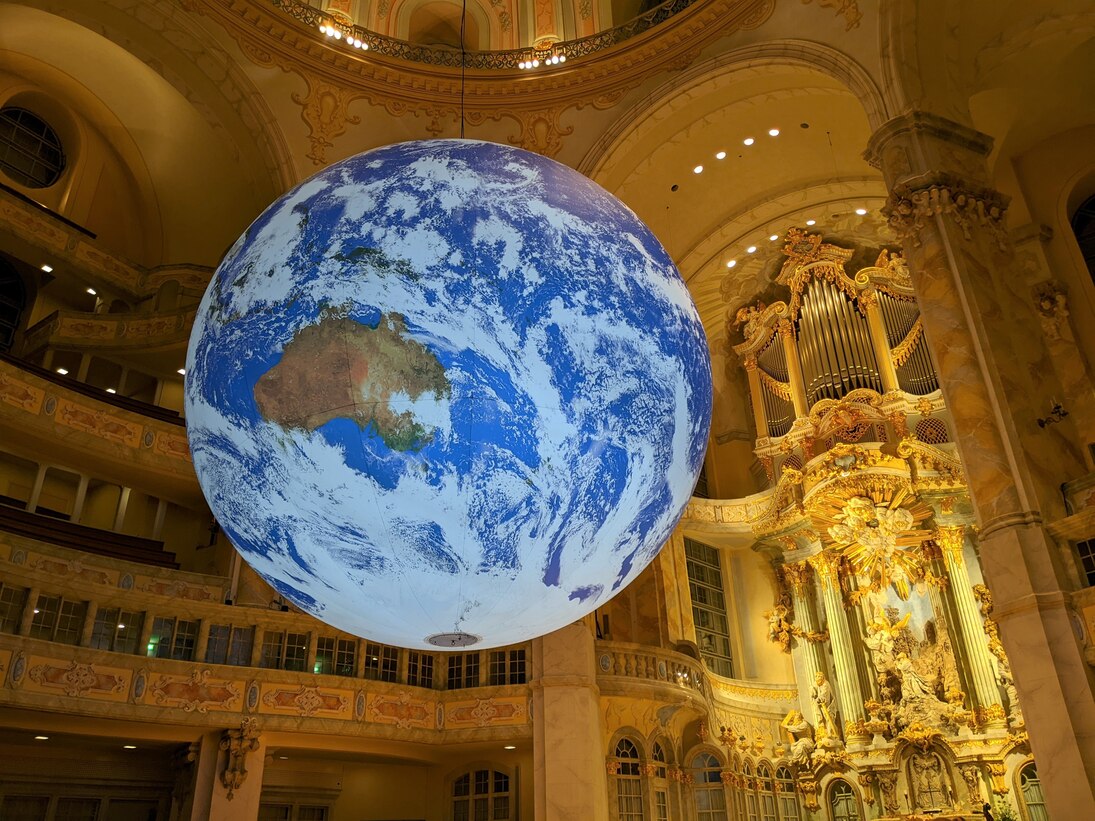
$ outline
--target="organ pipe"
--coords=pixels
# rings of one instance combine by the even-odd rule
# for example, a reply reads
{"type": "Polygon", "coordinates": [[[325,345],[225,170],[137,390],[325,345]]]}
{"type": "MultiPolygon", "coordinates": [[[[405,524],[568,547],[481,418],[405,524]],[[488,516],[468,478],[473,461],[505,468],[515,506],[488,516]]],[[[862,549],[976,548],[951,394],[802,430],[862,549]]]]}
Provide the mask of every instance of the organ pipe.
{"type": "Polygon", "coordinates": [[[857,388],[882,389],[876,351],[870,335],[868,321],[842,291],[826,280],[816,279],[806,287],[803,297],[799,326],[799,348],[802,352],[805,389],[809,406],[822,398],[839,399],[857,388]]]}

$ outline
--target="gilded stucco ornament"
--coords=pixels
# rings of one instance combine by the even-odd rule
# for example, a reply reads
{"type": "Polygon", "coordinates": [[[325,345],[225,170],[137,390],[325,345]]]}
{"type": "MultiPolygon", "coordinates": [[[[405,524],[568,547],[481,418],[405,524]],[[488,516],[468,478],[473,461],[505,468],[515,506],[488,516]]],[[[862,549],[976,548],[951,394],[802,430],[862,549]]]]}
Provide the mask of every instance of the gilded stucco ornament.
{"type": "Polygon", "coordinates": [[[910,510],[893,504],[879,504],[869,498],[857,496],[848,500],[837,517],[837,522],[827,529],[828,535],[843,553],[856,574],[867,579],[870,591],[878,592],[892,586],[903,600],[908,598],[912,588],[924,575],[924,568],[917,552],[902,548],[910,542],[918,545],[923,539],[923,534],[914,528],[916,518],[910,510]]]}

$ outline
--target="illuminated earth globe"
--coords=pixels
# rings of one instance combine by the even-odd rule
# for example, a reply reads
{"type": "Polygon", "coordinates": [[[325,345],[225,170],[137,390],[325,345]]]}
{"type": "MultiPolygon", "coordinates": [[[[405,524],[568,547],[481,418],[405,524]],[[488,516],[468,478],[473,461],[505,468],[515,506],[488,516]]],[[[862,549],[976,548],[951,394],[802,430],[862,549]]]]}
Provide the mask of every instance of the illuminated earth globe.
{"type": "Polygon", "coordinates": [[[189,439],[200,483],[216,519],[250,565],[290,602],[338,629],[385,643],[414,648],[506,645],[542,635],[584,616],[632,581],[666,542],[694,488],[709,431],[712,390],[706,339],[690,295],[667,253],[634,213],[590,180],[566,166],[522,150],[474,140],[403,142],[334,164],[278,199],[238,239],[216,272],[198,311],[186,362],[186,414],[189,439]]]}

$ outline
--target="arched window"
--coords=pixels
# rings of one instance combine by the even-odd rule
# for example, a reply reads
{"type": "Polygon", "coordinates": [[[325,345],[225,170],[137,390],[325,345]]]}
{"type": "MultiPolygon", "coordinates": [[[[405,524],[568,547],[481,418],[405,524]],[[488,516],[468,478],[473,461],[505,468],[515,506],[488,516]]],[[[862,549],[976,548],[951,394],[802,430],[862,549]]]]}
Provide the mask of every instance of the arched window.
{"type": "Polygon", "coordinates": [[[451,821],[509,821],[512,817],[510,794],[510,777],[504,773],[488,769],[478,769],[462,775],[453,781],[451,821]]]}
{"type": "Polygon", "coordinates": [[[640,774],[639,755],[636,747],[630,740],[623,738],[618,743],[615,750],[615,756],[617,760],[616,783],[618,817],[620,821],[645,821],[640,774]]]}
{"type": "Polygon", "coordinates": [[[1093,280],[1095,280],[1095,195],[1081,203],[1071,218],[1071,226],[1093,280]]]}
{"type": "Polygon", "coordinates": [[[831,783],[829,803],[831,821],[860,821],[858,803],[853,789],[850,784],[840,779],[836,779],[831,783]]]}
{"type": "Polygon", "coordinates": [[[770,769],[764,764],[759,764],[757,770],[757,789],[761,812],[761,821],[777,821],[776,801],[773,782],[770,769]]]}
{"type": "Polygon", "coordinates": [[[786,766],[779,766],[776,772],[776,791],[778,798],[780,821],[800,821],[802,816],[792,772],[786,766]]]}
{"type": "Polygon", "coordinates": [[[1029,821],[1050,821],[1045,805],[1043,792],[1034,762],[1031,762],[1022,767],[1019,773],[1020,790],[1029,821]]]}
{"type": "Polygon", "coordinates": [[[753,770],[750,763],[746,762],[743,766],[743,790],[745,794],[746,812],[746,821],[759,821],[759,811],[756,780],[753,776],[753,770]]]}
{"type": "Polygon", "coordinates": [[[58,135],[45,121],[30,111],[21,107],[10,106],[0,109],[0,170],[17,183],[29,188],[46,188],[56,183],[65,167],[64,152],[58,135]]]}
{"type": "Polygon", "coordinates": [[[697,821],[727,821],[725,793],[721,780],[721,769],[718,761],[712,754],[701,753],[693,759],[692,765],[694,772],[694,796],[697,813],[697,821]]]}
{"type": "Polygon", "coordinates": [[[655,821],[668,821],[669,816],[667,787],[666,783],[667,771],[666,757],[664,749],[660,743],[654,742],[651,756],[653,764],[652,772],[654,781],[653,786],[654,808],[655,821]]]}

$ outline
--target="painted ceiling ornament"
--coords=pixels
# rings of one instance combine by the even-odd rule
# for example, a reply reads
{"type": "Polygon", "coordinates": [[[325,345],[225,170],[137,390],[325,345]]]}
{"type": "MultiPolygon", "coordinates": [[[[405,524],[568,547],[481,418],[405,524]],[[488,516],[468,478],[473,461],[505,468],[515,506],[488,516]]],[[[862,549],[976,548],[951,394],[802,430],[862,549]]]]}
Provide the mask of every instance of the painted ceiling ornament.
{"type": "Polygon", "coordinates": [[[344,631],[402,647],[492,647],[523,641],[569,624],[605,602],[637,576],[667,540],[691,497],[709,434],[712,388],[707,342],[695,306],[671,259],[647,227],[621,202],[572,168],[517,148],[470,140],[436,140],[386,146],[342,161],[304,181],[270,206],[232,247],[214,276],[197,313],[186,366],[187,430],[199,481],[216,518],[245,559],[281,594],[308,613],[344,631]]]}
{"type": "MultiPolygon", "coordinates": [[[[892,585],[902,600],[907,599],[914,584],[924,576],[921,559],[915,552],[901,548],[899,542],[914,528],[915,518],[911,510],[877,503],[870,498],[857,496],[848,500],[837,518],[838,522],[828,528],[829,537],[838,545],[857,574],[868,579],[872,592],[878,592],[892,585]]],[[[918,545],[922,537],[917,535],[915,541],[918,545]]]]}

